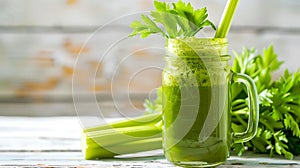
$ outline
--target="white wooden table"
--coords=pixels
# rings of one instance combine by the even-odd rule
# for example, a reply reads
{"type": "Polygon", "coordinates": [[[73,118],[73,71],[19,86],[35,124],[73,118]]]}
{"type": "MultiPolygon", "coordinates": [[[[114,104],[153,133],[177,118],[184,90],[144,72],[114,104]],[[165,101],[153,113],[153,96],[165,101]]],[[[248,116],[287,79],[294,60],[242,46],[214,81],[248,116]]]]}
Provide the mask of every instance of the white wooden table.
{"type": "MultiPolygon", "coordinates": [[[[119,168],[123,167],[136,168],[160,168],[175,167],[164,159],[161,150],[153,151],[140,154],[136,154],[124,156],[121,158],[108,159],[93,161],[83,160],[80,148],[80,140],[81,128],[77,117],[9,117],[0,117],[0,167],[14,167],[18,166],[23,167],[88,167],[119,168]]],[[[219,167],[300,167],[300,158],[296,156],[295,160],[290,161],[283,158],[270,159],[267,155],[259,155],[247,154],[246,156],[240,157],[233,156],[229,158],[227,162],[219,167]]]]}

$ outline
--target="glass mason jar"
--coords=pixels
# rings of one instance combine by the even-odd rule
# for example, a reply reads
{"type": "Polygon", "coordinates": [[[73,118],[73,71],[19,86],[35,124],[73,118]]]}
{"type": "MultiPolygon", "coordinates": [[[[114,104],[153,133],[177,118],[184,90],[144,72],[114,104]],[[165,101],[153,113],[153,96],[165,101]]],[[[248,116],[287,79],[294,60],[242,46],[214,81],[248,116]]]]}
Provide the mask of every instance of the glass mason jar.
{"type": "Polygon", "coordinates": [[[163,110],[163,145],[165,156],[170,162],[178,165],[203,167],[214,166],[223,163],[229,156],[231,144],[237,142],[244,142],[253,138],[256,133],[258,122],[258,101],[257,93],[254,82],[248,76],[234,73],[230,71],[229,61],[231,57],[228,54],[228,43],[227,39],[210,38],[196,38],[192,37],[183,39],[168,39],[166,45],[165,67],[162,74],[163,110]],[[245,132],[237,133],[232,132],[230,128],[231,121],[230,120],[231,104],[230,87],[233,82],[240,82],[244,84],[248,90],[249,102],[249,119],[248,128],[245,132]]]}

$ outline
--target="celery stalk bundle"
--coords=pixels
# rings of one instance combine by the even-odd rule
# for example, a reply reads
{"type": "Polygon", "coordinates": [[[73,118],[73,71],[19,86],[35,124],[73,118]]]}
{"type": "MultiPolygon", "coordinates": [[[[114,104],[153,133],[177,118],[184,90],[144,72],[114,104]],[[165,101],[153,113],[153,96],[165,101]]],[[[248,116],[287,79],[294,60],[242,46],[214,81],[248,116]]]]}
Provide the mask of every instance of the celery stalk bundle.
{"type": "Polygon", "coordinates": [[[84,155],[85,159],[94,159],[107,158],[112,157],[117,155],[133,153],[158,149],[162,148],[161,127],[161,113],[155,113],[146,115],[132,119],[126,119],[109,124],[84,129],[82,137],[82,151],[84,155]]]}

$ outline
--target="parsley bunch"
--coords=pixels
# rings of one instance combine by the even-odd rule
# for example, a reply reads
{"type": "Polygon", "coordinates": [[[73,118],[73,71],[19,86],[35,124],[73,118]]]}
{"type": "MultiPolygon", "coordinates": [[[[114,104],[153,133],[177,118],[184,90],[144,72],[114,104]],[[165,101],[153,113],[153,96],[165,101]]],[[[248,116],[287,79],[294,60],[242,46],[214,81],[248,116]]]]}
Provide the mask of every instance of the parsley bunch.
{"type": "Polygon", "coordinates": [[[168,38],[185,37],[183,38],[189,37],[196,36],[194,35],[206,26],[211,26],[215,31],[216,29],[215,25],[211,21],[207,19],[208,16],[206,8],[194,9],[190,3],[185,3],[180,0],[178,2],[169,4],[165,2],[161,2],[154,0],[154,4],[155,10],[150,13],[151,18],[145,15],[141,15],[141,21],[135,21],[130,25],[133,31],[129,36],[135,36],[139,33],[142,38],[144,38],[152,34],[160,33],[163,37],[168,38]]]}
{"type": "MultiPolygon", "coordinates": [[[[249,150],[253,150],[259,153],[269,153],[271,157],[275,154],[283,155],[288,159],[292,159],[294,154],[296,155],[300,154],[300,132],[299,128],[300,118],[300,69],[294,73],[291,73],[286,70],[283,76],[281,76],[279,80],[273,81],[272,76],[274,71],[280,68],[282,62],[278,61],[277,56],[274,52],[272,44],[271,46],[265,49],[262,55],[256,54],[256,50],[244,48],[243,52],[240,54],[235,53],[235,57],[232,70],[236,72],[246,74],[253,78],[256,84],[259,93],[260,105],[260,112],[259,127],[257,135],[251,141],[233,145],[234,150],[240,155],[247,149],[249,150]]],[[[232,120],[232,129],[235,131],[244,131],[247,127],[248,114],[247,97],[246,92],[237,84],[232,86],[233,97],[232,120]]]]}

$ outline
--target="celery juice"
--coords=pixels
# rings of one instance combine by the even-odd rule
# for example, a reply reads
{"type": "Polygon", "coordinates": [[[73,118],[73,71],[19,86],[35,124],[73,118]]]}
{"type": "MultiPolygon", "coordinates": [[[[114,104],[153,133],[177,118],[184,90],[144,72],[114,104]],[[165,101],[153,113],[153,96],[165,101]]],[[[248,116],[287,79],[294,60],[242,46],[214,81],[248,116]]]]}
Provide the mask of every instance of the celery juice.
{"type": "Polygon", "coordinates": [[[165,57],[166,65],[163,72],[163,120],[164,124],[163,135],[163,143],[165,155],[168,160],[176,164],[182,165],[201,166],[210,166],[217,165],[225,161],[229,154],[229,123],[228,119],[229,111],[228,106],[229,70],[228,61],[231,57],[227,56],[227,41],[224,39],[203,39],[189,38],[182,40],[175,39],[167,41],[167,56],[165,57]]]}

